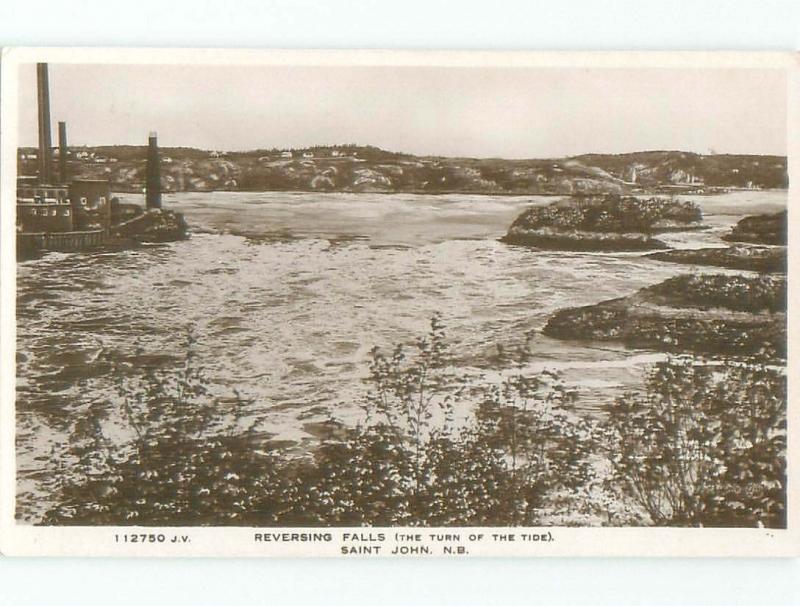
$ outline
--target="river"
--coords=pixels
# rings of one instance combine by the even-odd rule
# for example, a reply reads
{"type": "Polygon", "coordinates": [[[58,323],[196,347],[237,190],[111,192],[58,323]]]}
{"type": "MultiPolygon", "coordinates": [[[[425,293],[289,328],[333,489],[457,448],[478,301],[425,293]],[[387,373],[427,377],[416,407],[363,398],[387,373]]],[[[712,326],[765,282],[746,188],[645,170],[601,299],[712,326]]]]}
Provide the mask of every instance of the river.
{"type": "MultiPolygon", "coordinates": [[[[119,252],[87,254],[53,254],[17,265],[17,420],[18,518],[34,522],[47,506],[56,466],[64,461],[69,426],[89,406],[99,405],[111,390],[111,368],[114,363],[173,365],[183,356],[185,329],[195,332],[197,358],[220,393],[237,389],[248,399],[248,414],[264,432],[302,448],[313,441],[313,425],[332,416],[351,422],[358,416],[368,353],[373,346],[387,347],[425,333],[431,314],[440,311],[460,365],[474,374],[501,372],[492,365],[498,343],[506,347],[523,341],[527,332],[540,330],[554,310],[623,296],[688,270],[686,266],[651,261],[640,254],[545,252],[504,245],[497,240],[525,207],[554,200],[546,197],[519,197],[285,193],[189,193],[165,196],[165,206],[184,213],[193,231],[189,240],[119,252]]],[[[660,358],[659,354],[607,344],[565,343],[534,334],[530,369],[555,368],[579,395],[579,410],[591,411],[625,389],[640,385],[648,364],[660,358]]],[[[709,230],[663,235],[672,247],[691,248],[722,244],[719,237],[744,215],[785,209],[785,191],[749,191],[710,196],[680,196],[701,204],[709,230]]],[[[142,203],[141,196],[127,195],[122,200],[142,203]]]]}

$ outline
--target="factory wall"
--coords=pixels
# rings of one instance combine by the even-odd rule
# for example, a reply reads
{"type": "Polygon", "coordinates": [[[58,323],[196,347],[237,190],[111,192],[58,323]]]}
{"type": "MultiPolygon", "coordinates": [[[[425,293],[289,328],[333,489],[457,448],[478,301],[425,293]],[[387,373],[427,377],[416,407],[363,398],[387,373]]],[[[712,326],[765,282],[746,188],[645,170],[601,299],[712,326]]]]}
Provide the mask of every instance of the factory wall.
{"type": "Polygon", "coordinates": [[[17,202],[17,223],[18,229],[24,232],[63,232],[72,230],[74,225],[74,216],[66,188],[58,186],[23,186],[18,189],[17,202]]]}
{"type": "Polygon", "coordinates": [[[76,230],[97,229],[106,229],[110,226],[111,210],[110,183],[105,180],[76,179],[69,184],[69,195],[74,216],[73,225],[76,230]]]}

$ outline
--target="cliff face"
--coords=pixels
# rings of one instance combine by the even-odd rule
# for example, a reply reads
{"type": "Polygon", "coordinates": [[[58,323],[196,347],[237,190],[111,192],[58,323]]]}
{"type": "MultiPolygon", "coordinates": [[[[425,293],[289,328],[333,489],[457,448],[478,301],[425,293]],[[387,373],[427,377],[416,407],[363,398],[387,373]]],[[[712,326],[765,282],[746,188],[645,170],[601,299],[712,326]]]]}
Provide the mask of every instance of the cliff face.
{"type": "MultiPolygon", "coordinates": [[[[708,187],[787,187],[786,158],[757,156],[704,156],[679,152],[648,152],[619,155],[590,155],[564,159],[517,160],[423,157],[390,152],[371,147],[341,146],[288,151],[272,150],[226,153],[185,148],[162,148],[162,186],[165,191],[209,191],[213,190],[387,192],[514,194],[542,194],[619,193],[660,189],[698,191],[708,187]]],[[[107,146],[103,147],[71,148],[68,169],[73,176],[110,179],[114,191],[140,192],[144,184],[145,146],[107,146]]],[[[37,163],[32,149],[22,148],[19,157],[20,174],[35,174],[37,163]]]]}

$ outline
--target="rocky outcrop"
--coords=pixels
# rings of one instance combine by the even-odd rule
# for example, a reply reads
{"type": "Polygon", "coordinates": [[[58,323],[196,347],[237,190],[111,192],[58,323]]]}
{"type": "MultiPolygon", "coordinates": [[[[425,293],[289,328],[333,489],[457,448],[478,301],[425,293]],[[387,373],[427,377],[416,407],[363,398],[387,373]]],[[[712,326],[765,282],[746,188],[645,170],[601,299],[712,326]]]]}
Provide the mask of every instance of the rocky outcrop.
{"type": "Polygon", "coordinates": [[[550,228],[524,229],[512,227],[509,232],[500,240],[508,244],[531,247],[548,250],[560,250],[594,252],[631,251],[646,251],[669,248],[666,244],[648,235],[632,233],[605,233],[576,230],[561,230],[550,228]]]}
{"type": "Polygon", "coordinates": [[[744,242],[769,245],[787,245],[787,224],[788,212],[785,210],[777,213],[749,216],[742,219],[735,225],[730,234],[725,235],[722,239],[731,242],[744,242]]]}
{"type": "Polygon", "coordinates": [[[150,209],[135,218],[116,226],[112,230],[113,234],[119,238],[129,239],[135,242],[144,243],[158,243],[182,240],[186,238],[188,227],[182,214],[173,211],[161,209],[150,209]]]}
{"type": "Polygon", "coordinates": [[[515,220],[502,240],[507,243],[545,249],[585,251],[635,251],[667,248],[666,244],[655,238],[654,234],[671,231],[702,229],[702,214],[694,203],[654,198],[643,200],[635,197],[616,194],[587,196],[573,196],[542,207],[529,208],[515,220]]]}
{"type": "Polygon", "coordinates": [[[652,253],[648,257],[659,261],[692,265],[700,265],[720,267],[764,273],[787,273],[787,252],[785,247],[773,247],[734,245],[736,246],[681,250],[674,250],[652,253]]]}
{"type": "Polygon", "coordinates": [[[672,352],[690,352],[719,355],[752,355],[766,352],[769,357],[785,358],[787,346],[786,323],[786,278],[776,276],[760,276],[751,278],[719,275],[683,275],[639,291],[633,295],[588,306],[560,310],[550,318],[544,330],[546,335],[560,339],[618,341],[630,346],[672,352]]]}

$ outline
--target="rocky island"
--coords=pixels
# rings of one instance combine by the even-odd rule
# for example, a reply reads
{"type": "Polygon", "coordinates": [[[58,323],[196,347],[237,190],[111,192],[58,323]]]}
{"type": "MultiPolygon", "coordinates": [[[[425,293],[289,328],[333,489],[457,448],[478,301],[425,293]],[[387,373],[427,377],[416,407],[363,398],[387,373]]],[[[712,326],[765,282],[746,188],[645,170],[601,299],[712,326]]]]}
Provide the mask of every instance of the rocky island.
{"type": "Polygon", "coordinates": [[[742,219],[736,224],[730,234],[723,236],[723,240],[731,242],[742,242],[771,245],[787,245],[787,227],[788,211],[784,210],[778,213],[749,216],[742,219]]]}
{"type": "Polygon", "coordinates": [[[787,249],[780,247],[750,246],[737,245],[728,247],[716,247],[697,249],[689,249],[662,251],[650,254],[648,257],[659,261],[692,265],[700,265],[752,271],[762,273],[785,273],[787,269],[787,249]]]}
{"type": "Polygon", "coordinates": [[[736,224],[729,234],[722,236],[723,240],[737,243],[731,246],[694,249],[665,251],[653,253],[649,257],[659,261],[696,265],[712,266],[765,273],[787,273],[787,210],[777,213],[744,217],[736,224]]]}
{"type": "Polygon", "coordinates": [[[115,226],[111,231],[117,239],[126,239],[133,243],[161,243],[182,240],[187,238],[188,226],[182,214],[169,210],[158,208],[154,208],[137,215],[136,218],[115,226]]]}
{"type": "Polygon", "coordinates": [[[511,244],[554,250],[593,251],[638,251],[668,248],[666,244],[654,237],[657,233],[698,229],[702,229],[702,213],[695,203],[653,197],[643,200],[635,197],[615,194],[572,196],[552,203],[546,206],[529,208],[514,221],[501,241],[511,244]]]}
{"type": "Polygon", "coordinates": [[[691,352],[703,354],[742,355],[766,354],[771,357],[786,358],[786,276],[766,276],[692,275],[688,273],[642,289],[633,295],[582,307],[563,309],[552,316],[543,330],[546,335],[563,339],[582,339],[621,342],[629,346],[672,352],[691,352]]]}

